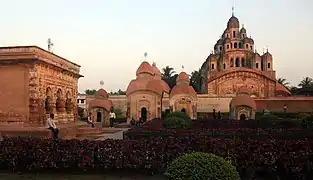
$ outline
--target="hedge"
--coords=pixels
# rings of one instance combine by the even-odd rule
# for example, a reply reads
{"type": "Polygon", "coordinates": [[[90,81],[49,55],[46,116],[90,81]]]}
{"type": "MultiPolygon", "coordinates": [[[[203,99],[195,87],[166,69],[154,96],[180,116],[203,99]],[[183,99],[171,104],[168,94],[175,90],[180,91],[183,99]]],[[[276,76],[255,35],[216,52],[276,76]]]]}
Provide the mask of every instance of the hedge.
{"type": "Polygon", "coordinates": [[[17,172],[66,172],[73,172],[77,171],[84,172],[100,172],[105,173],[113,171],[126,172],[149,172],[162,173],[173,160],[187,153],[194,152],[199,152],[212,153],[231,161],[236,168],[240,175],[241,179],[252,179],[256,177],[267,179],[272,179],[276,177],[280,177],[280,179],[312,179],[312,174],[313,157],[312,153],[313,141],[309,140],[281,140],[269,139],[251,140],[207,138],[195,136],[182,138],[166,137],[159,137],[150,139],[130,140],[81,141],[77,140],[61,140],[57,142],[49,140],[30,138],[6,138],[0,142],[0,170],[11,170],[17,172]]]}

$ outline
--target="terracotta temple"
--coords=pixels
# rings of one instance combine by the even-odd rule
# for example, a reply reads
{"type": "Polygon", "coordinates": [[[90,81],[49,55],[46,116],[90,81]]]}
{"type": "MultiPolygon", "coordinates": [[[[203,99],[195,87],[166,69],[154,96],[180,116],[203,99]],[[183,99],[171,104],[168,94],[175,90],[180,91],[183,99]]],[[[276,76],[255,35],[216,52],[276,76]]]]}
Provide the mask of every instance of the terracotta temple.
{"type": "Polygon", "coordinates": [[[15,47],[0,47],[0,74],[1,78],[0,83],[0,97],[1,101],[0,106],[0,123],[35,124],[43,124],[50,112],[55,114],[55,119],[60,123],[74,122],[77,117],[77,104],[76,106],[78,78],[83,77],[79,74],[80,66],[50,52],[36,46],[19,46],[15,47]]]}
{"type": "MultiPolygon", "coordinates": [[[[247,30],[239,22],[238,18],[233,15],[228,21],[226,28],[214,46],[214,50],[206,59],[200,68],[201,80],[201,93],[197,94],[190,84],[189,75],[181,71],[176,80],[176,85],[172,90],[161,78],[161,73],[156,64],[143,61],[139,66],[136,72],[136,78],[129,82],[125,95],[111,96],[103,89],[99,89],[95,96],[86,96],[86,106],[84,106],[86,114],[91,113],[95,120],[108,126],[108,113],[115,108],[119,108],[124,112],[128,119],[147,121],[156,118],[160,118],[163,112],[172,111],[179,111],[187,113],[192,119],[196,119],[202,114],[210,113],[214,111],[227,112],[230,119],[254,119],[257,112],[261,112],[266,109],[273,112],[313,112],[313,97],[293,97],[287,88],[277,82],[276,75],[273,65],[274,58],[268,49],[260,55],[255,49],[255,41],[247,35],[247,30]]],[[[0,123],[43,124],[49,113],[54,113],[60,123],[74,122],[77,117],[77,84],[80,77],[80,66],[50,52],[35,46],[19,46],[17,47],[0,47],[0,73],[1,77],[0,84],[0,123]]]]}
{"type": "Polygon", "coordinates": [[[189,85],[189,77],[185,72],[181,72],[177,78],[175,87],[170,91],[165,82],[161,80],[161,74],[154,62],[152,65],[145,61],[138,67],[136,74],[137,78],[131,81],[128,86],[126,96],[110,96],[109,99],[113,102],[113,106],[121,109],[126,112],[128,119],[142,120],[149,120],[160,117],[162,111],[182,111],[187,113],[192,119],[196,119],[199,114],[211,113],[213,110],[223,112],[229,112],[229,119],[255,119],[255,112],[261,112],[266,109],[275,112],[283,112],[285,108],[289,112],[311,112],[313,109],[313,97],[293,97],[287,88],[277,82],[276,75],[273,65],[273,55],[267,50],[260,55],[255,49],[255,43],[253,39],[247,35],[247,31],[244,27],[240,25],[238,18],[233,15],[228,21],[226,28],[214,46],[214,51],[210,54],[202,65],[200,70],[201,78],[201,94],[196,94],[195,90],[189,85]]]}

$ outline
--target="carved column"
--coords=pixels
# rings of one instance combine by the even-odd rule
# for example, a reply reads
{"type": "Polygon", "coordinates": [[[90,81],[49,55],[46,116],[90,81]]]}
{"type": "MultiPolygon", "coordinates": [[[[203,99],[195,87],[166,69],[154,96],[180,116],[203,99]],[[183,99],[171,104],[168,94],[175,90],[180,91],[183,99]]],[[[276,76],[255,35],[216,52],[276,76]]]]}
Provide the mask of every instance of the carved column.
{"type": "Polygon", "coordinates": [[[34,66],[30,66],[29,69],[29,116],[27,122],[28,123],[35,124],[39,124],[41,119],[40,118],[41,105],[39,87],[39,83],[37,71],[35,67],[34,66]]]}

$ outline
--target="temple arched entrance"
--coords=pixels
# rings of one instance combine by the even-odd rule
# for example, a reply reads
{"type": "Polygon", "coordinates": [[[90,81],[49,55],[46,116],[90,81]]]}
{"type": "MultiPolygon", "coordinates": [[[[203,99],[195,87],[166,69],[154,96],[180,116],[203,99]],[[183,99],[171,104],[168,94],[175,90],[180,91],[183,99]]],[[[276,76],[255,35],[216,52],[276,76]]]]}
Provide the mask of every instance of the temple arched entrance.
{"type": "Polygon", "coordinates": [[[103,112],[99,111],[97,113],[97,120],[95,121],[99,122],[102,122],[102,113],[103,112]]]}
{"type": "Polygon", "coordinates": [[[246,115],[245,114],[241,114],[240,116],[240,120],[246,120],[246,115]]]}
{"type": "Polygon", "coordinates": [[[186,109],[184,107],[183,109],[182,107],[181,112],[186,113],[186,109]]]}
{"type": "Polygon", "coordinates": [[[142,122],[146,122],[147,120],[147,109],[144,107],[142,107],[141,110],[141,120],[142,122]]]}
{"type": "Polygon", "coordinates": [[[52,97],[53,99],[52,95],[52,91],[50,87],[49,86],[46,90],[45,105],[45,112],[46,114],[51,113],[53,112],[52,105],[52,97]]]}

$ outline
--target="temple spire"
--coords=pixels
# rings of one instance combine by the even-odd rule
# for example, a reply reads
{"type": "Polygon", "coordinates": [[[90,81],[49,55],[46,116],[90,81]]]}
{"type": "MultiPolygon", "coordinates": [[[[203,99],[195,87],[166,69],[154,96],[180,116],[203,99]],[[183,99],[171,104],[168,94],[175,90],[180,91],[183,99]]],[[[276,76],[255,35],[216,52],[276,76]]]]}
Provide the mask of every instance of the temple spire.
{"type": "Polygon", "coordinates": [[[232,16],[234,16],[234,4],[232,7],[232,16]]]}
{"type": "Polygon", "coordinates": [[[145,62],[147,59],[147,55],[148,55],[146,51],[144,54],[144,58],[145,62]]]}
{"type": "Polygon", "coordinates": [[[48,38],[48,42],[47,40],[48,46],[48,51],[52,52],[51,51],[51,49],[54,44],[52,43],[51,38],[48,38]]]}

